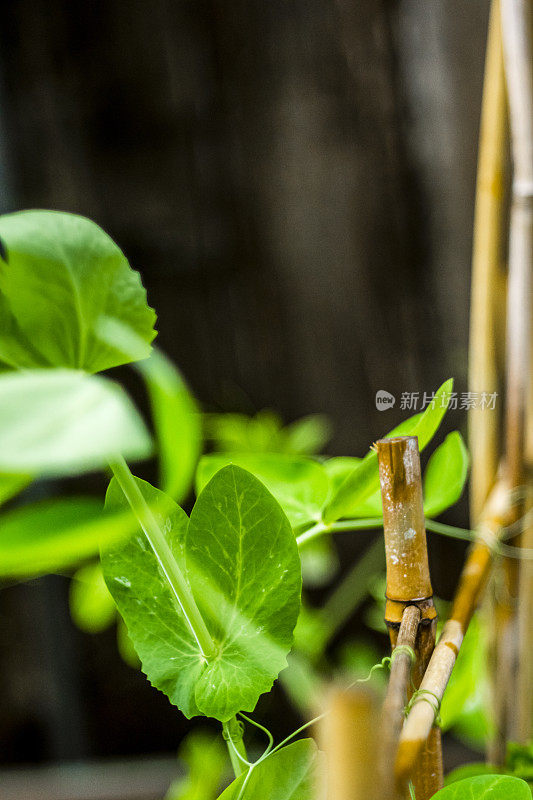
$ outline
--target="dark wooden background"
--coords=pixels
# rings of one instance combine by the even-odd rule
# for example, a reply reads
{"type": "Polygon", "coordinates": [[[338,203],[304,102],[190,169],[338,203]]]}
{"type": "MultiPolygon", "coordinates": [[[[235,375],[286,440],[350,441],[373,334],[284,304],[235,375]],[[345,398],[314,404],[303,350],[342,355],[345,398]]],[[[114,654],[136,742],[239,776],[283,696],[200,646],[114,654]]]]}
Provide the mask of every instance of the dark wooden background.
{"type": "MultiPolygon", "coordinates": [[[[90,215],[116,239],[145,280],[150,302],[159,311],[159,344],[177,361],[206,408],[251,411],[270,406],[289,420],[310,412],[328,413],[336,427],[330,453],[358,454],[402,417],[400,410],[378,412],[373,402],[376,390],[430,392],[450,374],[466,390],[470,258],[477,137],[488,9],[487,0],[119,0],[3,0],[0,25],[0,212],[40,206],[90,215]]],[[[66,581],[52,577],[0,592],[0,760],[11,762],[172,749],[186,727],[163,698],[117,659],[111,634],[90,640],[72,629],[65,603],[66,581]]],[[[442,568],[444,548],[457,561],[461,551],[436,542],[432,549],[437,589],[449,593],[454,569],[442,568]]],[[[455,411],[451,424],[464,428],[464,414],[455,411]]]]}

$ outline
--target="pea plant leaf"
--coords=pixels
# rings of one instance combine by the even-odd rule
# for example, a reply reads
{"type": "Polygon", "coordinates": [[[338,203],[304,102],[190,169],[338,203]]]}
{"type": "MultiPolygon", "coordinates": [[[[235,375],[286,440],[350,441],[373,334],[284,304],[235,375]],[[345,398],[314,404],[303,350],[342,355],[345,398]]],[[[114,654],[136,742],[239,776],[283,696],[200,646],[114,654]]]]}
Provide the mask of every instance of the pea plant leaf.
{"type": "Polygon", "coordinates": [[[139,273],[133,270],[122,252],[109,236],[95,223],[81,216],[55,211],[31,210],[0,216],[0,237],[3,252],[0,261],[0,321],[3,333],[0,339],[0,361],[10,368],[51,366],[76,368],[92,373],[128,362],[131,357],[112,344],[104,342],[96,335],[97,321],[104,315],[120,319],[135,331],[141,343],[134,355],[134,360],[147,358],[154,335],[155,313],[147,304],[139,273]]]}
{"type": "Polygon", "coordinates": [[[250,775],[242,774],[220,795],[219,800],[309,800],[313,798],[325,800],[325,783],[324,779],[325,763],[325,756],[319,752],[313,739],[303,739],[288,745],[268,756],[254,767],[250,775]]]}
{"type": "Polygon", "coordinates": [[[98,554],[101,543],[107,541],[117,541],[131,534],[134,529],[131,513],[104,513],[100,501],[89,498],[63,498],[43,501],[19,507],[0,516],[0,577],[23,579],[65,570],[77,566],[83,561],[98,554]]]}
{"type": "MultiPolygon", "coordinates": [[[[280,506],[259,480],[237,466],[226,466],[213,477],[198,497],[190,518],[168,497],[145,482],[136,479],[141,492],[154,510],[173,556],[185,577],[217,648],[216,658],[205,659],[144,535],[140,532],[128,541],[102,552],[103,573],[109,589],[124,619],[145,673],[153,685],[165,693],[186,716],[205,715],[225,722],[241,710],[252,711],[260,695],[269,690],[280,671],[285,667],[300,606],[301,582],[300,564],[295,537],[280,506]]],[[[125,500],[114,478],[109,487],[106,505],[113,508],[125,507],[125,500]]]]}
{"type": "Polygon", "coordinates": [[[257,453],[283,453],[295,455],[313,455],[319,452],[331,437],[331,426],[327,417],[320,414],[306,416],[284,427],[280,416],[269,409],[264,409],[252,417],[242,414],[204,414],[206,437],[213,442],[214,449],[222,452],[257,453]]]}
{"type": "Polygon", "coordinates": [[[455,504],[461,495],[468,475],[469,457],[467,449],[461,435],[457,430],[448,435],[444,441],[434,452],[429,460],[424,476],[424,509],[426,517],[435,517],[451,505],[455,504]]]}
{"type": "MultiPolygon", "coordinates": [[[[374,451],[370,451],[350,474],[346,477],[325,506],[323,514],[324,522],[330,523],[342,517],[350,516],[353,509],[376,493],[379,488],[379,480],[377,455],[374,451]]],[[[423,412],[408,420],[403,421],[399,427],[391,432],[388,436],[401,435],[412,435],[418,437],[420,452],[429,443],[438,429],[448,406],[453,386],[453,380],[449,379],[438,389],[433,400],[423,412]]]]}
{"type": "MultiPolygon", "coordinates": [[[[179,370],[160,350],[153,349],[149,357],[135,364],[145,382],[149,394],[156,437],[159,461],[159,486],[166,493],[179,502],[185,498],[191,488],[201,450],[202,440],[201,418],[195,402],[179,370]]],[[[103,341],[120,346],[121,351],[128,354],[128,360],[135,361],[135,355],[143,346],[142,339],[128,326],[113,318],[102,317],[96,331],[103,341]]]]}
{"type": "MultiPolygon", "coordinates": [[[[332,497],[343,482],[361,463],[363,459],[355,457],[345,456],[330,458],[324,462],[323,466],[330,479],[330,497],[332,497]]],[[[345,516],[356,518],[377,517],[382,515],[382,510],[381,493],[379,487],[376,491],[366,499],[355,503],[352,507],[347,509],[345,516]]]]}
{"type": "Polygon", "coordinates": [[[216,472],[224,466],[230,464],[235,464],[250,472],[260,480],[278,501],[293,527],[297,527],[320,519],[322,508],[327,498],[329,487],[328,477],[319,463],[307,457],[279,454],[226,453],[205,455],[200,461],[196,477],[197,493],[201,490],[216,472]]]}
{"type": "Polygon", "coordinates": [[[435,800],[531,800],[532,794],[526,782],[516,777],[496,774],[497,775],[479,775],[454,782],[440,790],[433,796],[435,800]]]}
{"type": "Polygon", "coordinates": [[[141,418],[126,394],[119,385],[99,376],[92,376],[73,370],[58,369],[54,370],[30,370],[18,373],[5,373],[0,376],[0,472],[57,476],[78,474],[105,466],[110,458],[120,452],[130,459],[146,458],[151,452],[151,441],[141,418]]]}

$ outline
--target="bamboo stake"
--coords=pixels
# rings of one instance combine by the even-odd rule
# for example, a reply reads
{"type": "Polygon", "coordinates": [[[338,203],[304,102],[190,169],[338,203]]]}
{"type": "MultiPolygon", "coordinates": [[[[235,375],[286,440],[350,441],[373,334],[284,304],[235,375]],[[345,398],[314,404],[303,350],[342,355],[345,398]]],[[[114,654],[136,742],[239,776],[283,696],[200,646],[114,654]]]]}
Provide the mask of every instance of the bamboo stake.
{"type": "MultiPolygon", "coordinates": [[[[503,261],[503,226],[505,216],[506,148],[508,129],[499,0],[493,0],[489,25],[480,130],[473,246],[469,361],[469,389],[473,392],[496,392],[498,388],[497,344],[499,338],[498,321],[498,302],[504,288],[503,261]]],[[[499,457],[498,436],[498,416],[496,411],[491,413],[480,407],[472,407],[468,416],[469,446],[472,457],[470,488],[471,515],[473,524],[477,523],[495,479],[499,457]]]]}
{"type": "MultiPolygon", "coordinates": [[[[506,468],[511,488],[524,484],[526,413],[529,385],[531,330],[531,303],[533,244],[533,0],[502,0],[502,24],[505,66],[509,103],[513,167],[513,176],[509,255],[509,277],[507,339],[506,450],[506,468]]],[[[506,717],[502,721],[502,733],[527,742],[531,734],[531,710],[533,706],[533,682],[531,656],[533,649],[533,628],[529,603],[532,594],[530,568],[523,564],[518,579],[516,565],[508,566],[510,606],[518,594],[518,636],[517,680],[519,692],[508,692],[510,703],[506,717]]],[[[506,686],[512,686],[515,665],[511,663],[510,670],[503,677],[506,686]]],[[[511,606],[510,625],[514,614],[511,606]]]]}
{"type": "Polygon", "coordinates": [[[472,547],[463,568],[450,616],[444,626],[420,686],[421,694],[415,701],[405,722],[400,738],[395,773],[399,782],[405,782],[413,772],[420,754],[434,725],[440,704],[470,620],[476,608],[490,572],[493,559],[493,549],[499,538],[502,528],[509,522],[509,492],[506,483],[498,482],[490,495],[485,513],[479,527],[479,539],[472,547]]]}
{"type": "MultiPolygon", "coordinates": [[[[376,442],[382,499],[387,572],[386,585],[386,605],[385,618],[389,631],[392,647],[396,646],[401,622],[407,605],[416,605],[420,612],[420,622],[415,643],[416,661],[413,670],[413,682],[416,689],[419,685],[435,645],[436,617],[429,571],[423,507],[420,462],[417,437],[396,437],[376,442]]],[[[428,800],[442,785],[442,754],[439,728],[435,728],[429,740],[424,743],[412,775],[417,800],[428,800]]],[[[405,794],[407,786],[400,783],[395,789],[405,794]]]]}
{"type": "Polygon", "coordinates": [[[334,687],[327,693],[325,707],[327,712],[320,724],[318,735],[320,748],[325,752],[328,762],[327,795],[328,800],[381,800],[377,778],[376,754],[378,749],[377,724],[377,700],[374,694],[366,689],[347,689],[340,687],[334,687]]]}
{"type": "Polygon", "coordinates": [[[397,638],[396,647],[392,650],[393,655],[387,691],[382,710],[382,737],[380,759],[380,770],[383,796],[392,797],[395,793],[395,782],[391,766],[394,762],[404,718],[404,711],[410,692],[412,661],[407,650],[397,650],[401,647],[409,648],[415,652],[417,634],[421,616],[420,609],[415,605],[409,605],[404,610],[397,638]]]}

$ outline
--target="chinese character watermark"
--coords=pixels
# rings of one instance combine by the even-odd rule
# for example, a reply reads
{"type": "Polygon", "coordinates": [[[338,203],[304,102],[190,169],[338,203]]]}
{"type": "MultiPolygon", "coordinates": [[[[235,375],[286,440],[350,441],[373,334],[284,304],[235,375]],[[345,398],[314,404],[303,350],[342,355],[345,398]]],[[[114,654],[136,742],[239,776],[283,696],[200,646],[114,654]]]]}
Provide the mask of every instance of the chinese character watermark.
{"type": "MultiPolygon", "coordinates": [[[[438,405],[443,408],[447,406],[449,410],[468,410],[472,409],[489,410],[495,410],[499,392],[475,392],[471,391],[463,392],[450,392],[437,395],[433,392],[405,392],[401,393],[399,405],[400,410],[416,412],[424,410],[429,407],[434,408],[438,405]]],[[[385,390],[381,390],[376,393],[375,403],[378,410],[386,410],[393,407],[396,401],[395,396],[385,390]]]]}

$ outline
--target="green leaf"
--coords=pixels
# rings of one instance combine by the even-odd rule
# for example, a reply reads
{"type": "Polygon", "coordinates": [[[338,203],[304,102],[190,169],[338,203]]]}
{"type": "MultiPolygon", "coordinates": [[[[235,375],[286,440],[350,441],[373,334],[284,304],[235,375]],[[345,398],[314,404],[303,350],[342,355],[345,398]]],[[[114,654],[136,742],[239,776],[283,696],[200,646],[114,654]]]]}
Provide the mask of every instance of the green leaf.
{"type": "MultiPolygon", "coordinates": [[[[347,476],[325,506],[323,518],[326,525],[343,517],[350,516],[354,508],[377,492],[379,488],[379,479],[377,455],[374,451],[370,451],[352,473],[347,476]]],[[[449,379],[437,391],[433,402],[423,412],[405,421],[386,436],[407,435],[417,436],[420,452],[429,443],[438,429],[448,406],[453,386],[453,380],[449,379]]]]}
{"type": "Polygon", "coordinates": [[[128,665],[134,669],[138,670],[141,666],[141,662],[128,633],[127,627],[120,615],[117,615],[117,626],[116,633],[117,647],[122,660],[128,665]]]}
{"type": "Polygon", "coordinates": [[[288,745],[270,755],[256,766],[249,777],[242,773],[220,796],[219,800],[309,800],[314,799],[321,800],[325,797],[324,784],[325,757],[318,750],[312,739],[303,739],[288,745]],[[242,795],[240,792],[246,780],[246,787],[242,795]]]}
{"type": "Polygon", "coordinates": [[[330,439],[332,434],[332,427],[330,421],[325,415],[317,414],[313,414],[302,418],[292,423],[283,429],[282,433],[285,440],[284,448],[284,452],[303,455],[314,455],[320,452],[330,439]]]}
{"type": "Polygon", "coordinates": [[[227,750],[221,737],[204,730],[195,730],[188,734],[181,744],[178,753],[178,759],[187,766],[187,777],[177,779],[170,788],[164,800],[216,800],[217,795],[226,771],[228,759],[227,750]]]}
{"type": "Polygon", "coordinates": [[[72,619],[79,629],[89,633],[96,633],[106,630],[114,621],[116,617],[116,607],[104,581],[99,562],[85,565],[76,571],[70,584],[69,601],[70,611],[72,619]]]}
{"type": "Polygon", "coordinates": [[[445,785],[447,786],[458,781],[482,775],[508,774],[507,770],[500,770],[499,767],[493,764],[488,764],[484,762],[475,762],[473,763],[465,764],[458,767],[445,776],[445,785]]]}
{"type": "Polygon", "coordinates": [[[177,368],[161,352],[154,350],[149,358],[136,365],[144,378],[149,392],[158,447],[160,476],[159,480],[162,490],[179,502],[187,496],[192,486],[201,450],[202,441],[201,420],[196,404],[177,368]]]}
{"type": "Polygon", "coordinates": [[[264,409],[252,417],[241,414],[206,414],[204,418],[207,438],[213,441],[215,449],[223,452],[256,453],[281,453],[297,455],[312,455],[320,451],[331,437],[331,426],[327,417],[319,414],[306,416],[285,427],[279,415],[268,409],[264,409]]]}
{"type": "Polygon", "coordinates": [[[127,362],[131,358],[114,345],[101,341],[94,330],[102,314],[119,319],[135,331],[143,344],[135,351],[134,360],[147,358],[154,335],[155,313],[147,304],[139,273],[131,269],[125,256],[113,241],[98,225],[83,217],[63,212],[38,210],[18,212],[0,217],[0,237],[7,257],[0,260],[0,291],[3,296],[0,306],[0,318],[3,333],[0,339],[0,358],[10,367],[52,366],[67,367],[96,372],[127,362]]]}
{"type": "Polygon", "coordinates": [[[105,466],[109,458],[120,452],[132,460],[147,457],[151,451],[150,438],[138,413],[126,394],[119,385],[99,376],[91,376],[72,370],[28,370],[20,373],[6,373],[0,376],[0,471],[4,472],[60,476],[81,473],[105,466]]]}
{"type": "MultiPolygon", "coordinates": [[[[153,349],[149,358],[135,365],[136,369],[141,373],[148,389],[158,446],[159,464],[159,483],[162,490],[179,502],[187,496],[191,488],[201,450],[202,441],[201,420],[197,407],[178,369],[160,350],[153,349]]],[[[122,351],[129,354],[130,360],[134,360],[135,354],[142,346],[142,341],[132,329],[116,320],[102,317],[98,326],[98,335],[105,341],[119,345],[122,351]]]]}
{"type": "Polygon", "coordinates": [[[320,519],[321,510],[328,493],[328,479],[321,465],[315,461],[306,457],[277,454],[265,454],[230,453],[205,455],[200,461],[196,477],[197,493],[201,490],[215,473],[225,465],[234,464],[250,472],[264,484],[280,504],[293,527],[297,527],[320,519]]]}
{"type": "Polygon", "coordinates": [[[497,775],[481,775],[464,779],[453,783],[440,790],[433,796],[434,800],[531,800],[531,791],[526,783],[520,779],[514,777],[495,774],[497,775]]]}
{"type": "Polygon", "coordinates": [[[0,473],[0,506],[18,494],[31,483],[32,477],[28,475],[18,474],[0,473]]]}
{"type": "Polygon", "coordinates": [[[424,510],[427,517],[435,517],[457,502],[463,490],[467,478],[469,462],[468,452],[461,435],[457,430],[448,435],[444,441],[434,452],[429,460],[424,476],[424,510]]]}
{"type": "MultiPolygon", "coordinates": [[[[362,459],[354,457],[341,456],[326,460],[323,464],[324,469],[330,478],[330,496],[333,496],[346,477],[351,474],[361,464],[362,459]]],[[[356,518],[377,517],[382,515],[382,508],[381,493],[379,487],[377,491],[362,502],[356,502],[351,508],[347,507],[345,516],[352,518],[356,518]]]]}
{"type": "MultiPolygon", "coordinates": [[[[278,504],[261,483],[242,469],[231,465],[218,472],[201,493],[195,505],[189,523],[184,512],[169,498],[143,481],[136,479],[140,489],[156,514],[171,551],[186,577],[210,633],[219,649],[215,660],[205,660],[144,536],[140,534],[120,546],[104,552],[102,558],[104,577],[122,615],[149,680],[189,717],[203,714],[225,722],[241,710],[253,710],[260,695],[270,689],[280,670],[285,667],[300,606],[301,576],[297,547],[290,525],[278,504]]],[[[108,490],[107,504],[111,507],[124,507],[125,501],[114,479],[108,490]]]]}
{"type": "Polygon", "coordinates": [[[86,497],[48,500],[24,506],[3,514],[0,520],[0,577],[25,578],[68,569],[97,554],[102,541],[116,541],[133,531],[133,520],[131,514],[116,514],[104,513],[101,502],[86,497]]]}
{"type": "Polygon", "coordinates": [[[282,429],[282,421],[278,414],[268,409],[264,409],[252,417],[242,414],[231,413],[221,414],[205,414],[204,419],[206,434],[206,438],[212,441],[216,450],[224,452],[258,453],[269,452],[278,452],[280,448],[280,433],[282,429]]]}

